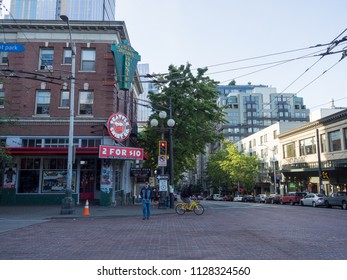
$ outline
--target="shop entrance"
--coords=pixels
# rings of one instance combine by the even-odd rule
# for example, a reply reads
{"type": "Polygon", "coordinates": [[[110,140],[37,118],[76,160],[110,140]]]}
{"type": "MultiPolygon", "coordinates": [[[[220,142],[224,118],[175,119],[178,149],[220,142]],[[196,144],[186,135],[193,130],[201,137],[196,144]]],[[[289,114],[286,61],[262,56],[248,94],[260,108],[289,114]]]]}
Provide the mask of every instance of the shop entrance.
{"type": "Polygon", "coordinates": [[[94,200],[94,193],[96,188],[97,182],[97,159],[81,159],[80,162],[80,187],[79,185],[80,200],[90,200],[88,201],[94,200]]]}

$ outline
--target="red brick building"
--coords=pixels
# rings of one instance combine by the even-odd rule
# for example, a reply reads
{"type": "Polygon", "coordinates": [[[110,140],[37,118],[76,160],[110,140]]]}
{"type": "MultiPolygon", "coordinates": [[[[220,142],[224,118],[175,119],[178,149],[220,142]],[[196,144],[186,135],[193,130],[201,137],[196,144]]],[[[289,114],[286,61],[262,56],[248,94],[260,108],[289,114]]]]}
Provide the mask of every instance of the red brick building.
{"type": "Polygon", "coordinates": [[[114,55],[111,49],[112,44],[118,44],[129,39],[124,22],[70,21],[71,41],[68,25],[62,21],[18,20],[1,20],[2,40],[5,44],[0,44],[0,118],[5,124],[0,127],[0,140],[13,157],[13,165],[0,171],[0,186],[3,203],[5,192],[11,201],[17,204],[28,203],[60,203],[66,187],[66,177],[68,146],[70,102],[70,92],[72,63],[71,40],[76,46],[74,129],[74,137],[75,157],[73,169],[73,195],[77,201],[102,199],[100,191],[100,183],[105,171],[102,166],[107,165],[112,168],[108,170],[112,191],[111,199],[114,203],[121,194],[131,196],[133,191],[133,182],[130,176],[130,168],[136,163],[132,160],[108,160],[98,159],[99,144],[118,145],[129,147],[136,147],[137,128],[136,123],[137,97],[143,90],[136,70],[130,90],[120,90],[117,83],[114,55]],[[133,131],[128,139],[120,143],[109,136],[106,127],[108,118],[117,111],[128,117],[133,131]],[[7,178],[10,172],[12,177],[7,178]]]}

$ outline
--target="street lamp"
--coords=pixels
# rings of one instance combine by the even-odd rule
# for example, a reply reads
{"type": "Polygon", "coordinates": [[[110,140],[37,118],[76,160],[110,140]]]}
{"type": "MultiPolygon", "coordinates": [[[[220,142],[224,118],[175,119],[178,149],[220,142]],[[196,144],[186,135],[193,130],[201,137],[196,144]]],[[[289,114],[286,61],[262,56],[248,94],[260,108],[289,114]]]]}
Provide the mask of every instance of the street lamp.
{"type": "Polygon", "coordinates": [[[263,144],[259,146],[264,146],[268,148],[271,152],[272,150],[273,164],[273,169],[274,185],[274,190],[275,194],[277,194],[277,190],[276,177],[276,168],[275,153],[275,147],[272,149],[266,145],[264,144],[263,144]]]}
{"type": "MultiPolygon", "coordinates": [[[[170,110],[170,117],[167,121],[167,126],[170,133],[169,136],[169,143],[170,171],[170,183],[173,187],[173,156],[173,148],[172,133],[172,129],[175,124],[175,122],[171,117],[171,108],[170,110]]],[[[158,208],[166,208],[166,191],[170,192],[169,193],[169,197],[171,198],[172,196],[169,189],[166,190],[158,192],[160,193],[160,198],[158,208]]],[[[164,119],[166,119],[167,115],[168,114],[164,111],[159,112],[159,117],[161,120],[161,125],[160,129],[161,133],[161,140],[164,140],[164,133],[166,130],[164,126],[164,119]]],[[[153,118],[150,122],[151,126],[153,127],[157,127],[159,123],[157,119],[153,118]]],[[[164,176],[164,166],[161,166],[161,176],[164,176]]],[[[172,199],[170,199],[170,208],[173,208],[173,204],[172,199]]]]}
{"type": "Polygon", "coordinates": [[[72,40],[71,27],[69,23],[69,18],[65,15],[61,15],[60,18],[67,24],[69,31],[71,50],[71,75],[70,82],[71,80],[70,97],[70,104],[69,127],[68,160],[67,188],[66,186],[66,196],[63,200],[62,205],[61,214],[73,214],[74,210],[75,203],[72,197],[72,188],[73,166],[73,155],[74,151],[73,147],[74,127],[74,102],[75,80],[75,75],[76,53],[76,47],[72,40]]]}

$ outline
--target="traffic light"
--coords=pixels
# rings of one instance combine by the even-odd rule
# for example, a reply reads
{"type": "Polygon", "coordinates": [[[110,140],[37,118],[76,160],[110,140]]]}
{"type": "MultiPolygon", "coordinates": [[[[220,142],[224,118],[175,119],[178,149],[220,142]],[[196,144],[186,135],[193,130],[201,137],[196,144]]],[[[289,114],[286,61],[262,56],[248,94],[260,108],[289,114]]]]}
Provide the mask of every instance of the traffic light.
{"type": "Polygon", "coordinates": [[[160,140],[159,143],[159,155],[165,155],[166,157],[167,153],[167,141],[163,140],[160,140]]]}

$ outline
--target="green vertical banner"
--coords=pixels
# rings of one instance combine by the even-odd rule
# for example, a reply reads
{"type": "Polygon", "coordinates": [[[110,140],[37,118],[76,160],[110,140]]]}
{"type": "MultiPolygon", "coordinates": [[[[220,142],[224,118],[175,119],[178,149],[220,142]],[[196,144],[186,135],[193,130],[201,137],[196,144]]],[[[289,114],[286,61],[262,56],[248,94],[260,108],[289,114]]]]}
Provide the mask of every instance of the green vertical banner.
{"type": "Polygon", "coordinates": [[[114,56],[114,61],[117,78],[117,82],[121,90],[130,90],[132,80],[135,73],[138,61],[142,61],[140,56],[129,44],[126,40],[116,45],[114,44],[111,45],[111,50],[114,56]]]}

